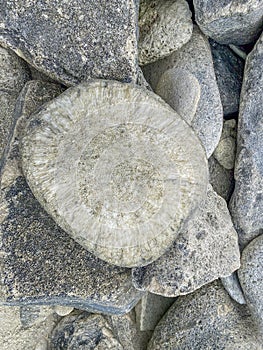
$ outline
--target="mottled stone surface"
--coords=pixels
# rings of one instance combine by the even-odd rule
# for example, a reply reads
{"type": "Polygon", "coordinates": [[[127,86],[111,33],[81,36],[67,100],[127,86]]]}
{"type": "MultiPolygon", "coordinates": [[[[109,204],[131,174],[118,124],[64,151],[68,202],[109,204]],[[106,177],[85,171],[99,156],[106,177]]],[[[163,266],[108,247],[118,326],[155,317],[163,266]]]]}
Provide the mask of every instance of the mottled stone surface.
{"type": "Polygon", "coordinates": [[[148,350],[187,350],[191,349],[200,350],[208,349],[219,350],[252,350],[263,350],[254,324],[247,308],[234,302],[228,295],[220,283],[217,281],[203,287],[197,291],[184,297],[179,297],[157,326],[149,343],[148,350]]]}
{"type": "Polygon", "coordinates": [[[247,44],[256,39],[263,27],[263,4],[262,0],[227,0],[223,1],[213,0],[194,0],[195,18],[202,31],[208,36],[222,44],[233,44],[240,45],[247,44]]]}
{"type": "Polygon", "coordinates": [[[220,94],[221,101],[223,106],[223,111],[225,116],[238,112],[240,95],[242,83],[244,67],[244,60],[236,55],[228,46],[221,45],[210,39],[210,43],[212,54],[216,78],[220,94]]]}
{"type": "Polygon", "coordinates": [[[3,16],[1,20],[0,43],[10,48],[39,70],[47,74],[51,77],[67,85],[72,85],[93,78],[114,79],[127,82],[136,81],[137,75],[137,44],[136,40],[137,16],[137,3],[133,0],[114,0],[110,1],[104,0],[96,0],[71,2],[56,0],[49,2],[42,0],[6,0],[2,6],[3,16]]]}
{"type": "Polygon", "coordinates": [[[213,64],[210,46],[208,40],[200,31],[197,26],[195,26],[190,40],[181,48],[163,60],[145,66],[143,70],[146,79],[155,91],[158,83],[163,73],[170,69],[180,68],[188,71],[195,76],[199,83],[201,88],[201,94],[196,113],[192,122],[192,126],[204,146],[208,157],[210,157],[219,141],[222,129],[223,119],[223,111],[218,88],[216,81],[213,64]]]}
{"type": "Polygon", "coordinates": [[[191,37],[193,26],[191,18],[192,14],[189,8],[187,1],[183,0],[159,0],[155,1],[149,0],[140,0],[139,25],[139,30],[140,32],[138,45],[139,53],[139,63],[142,65],[164,58],[184,45],[191,37]]]}
{"type": "Polygon", "coordinates": [[[234,272],[229,276],[221,278],[221,281],[224,287],[233,300],[234,300],[240,304],[246,304],[246,303],[243,292],[240,285],[237,275],[237,272],[234,272]]]}
{"type": "Polygon", "coordinates": [[[156,88],[156,93],[161,96],[190,126],[192,122],[197,109],[201,93],[200,85],[198,81],[195,76],[185,69],[176,68],[174,69],[169,69],[161,76],[156,88]]]}
{"type": "Polygon", "coordinates": [[[0,169],[1,167],[2,159],[11,131],[14,122],[13,117],[13,113],[17,97],[18,97],[19,93],[26,82],[30,77],[30,73],[28,68],[25,62],[15,54],[13,52],[2,47],[0,47],[0,115],[0,169]]]}
{"type": "Polygon", "coordinates": [[[263,235],[256,238],[246,246],[242,253],[241,262],[241,266],[238,271],[238,275],[245,297],[247,304],[251,311],[253,317],[263,335],[263,235]]]}
{"type": "Polygon", "coordinates": [[[156,95],[149,91],[134,85],[110,81],[96,80],[67,90],[38,113],[33,115],[22,143],[23,170],[31,188],[37,199],[62,228],[88,250],[107,262],[120,266],[142,266],[157,259],[172,243],[177,236],[183,224],[192,214],[206,194],[208,171],[205,153],[198,139],[191,128],[164,102],[156,95]]]}
{"type": "Polygon", "coordinates": [[[80,309],[113,314],[121,314],[127,312],[137,303],[141,296],[140,292],[135,290],[131,282],[131,273],[129,269],[115,267],[100,260],[88,252],[61,230],[42,208],[31,192],[22,173],[18,149],[18,145],[24,125],[30,114],[43,104],[61,93],[61,88],[57,85],[41,82],[31,81],[25,86],[18,100],[16,111],[18,119],[4,167],[1,179],[0,221],[1,255],[0,263],[1,279],[0,299],[1,303],[9,305],[48,304],[52,305],[73,306],[80,309]]]}
{"type": "Polygon", "coordinates": [[[149,265],[141,268],[133,269],[133,281],[136,288],[171,297],[190,293],[204,285],[220,277],[225,277],[229,275],[240,266],[240,261],[237,234],[233,226],[225,201],[214,192],[209,185],[207,198],[202,205],[198,214],[190,221],[169,250],[156,261],[149,265]]]}
{"type": "Polygon", "coordinates": [[[263,232],[263,136],[263,111],[262,107],[263,103],[263,76],[262,72],[263,50],[263,33],[248,57],[245,66],[244,78],[242,87],[237,137],[237,153],[235,165],[235,190],[231,199],[231,204],[230,209],[234,224],[239,234],[239,241],[242,248],[250,241],[259,234],[263,232]]]}

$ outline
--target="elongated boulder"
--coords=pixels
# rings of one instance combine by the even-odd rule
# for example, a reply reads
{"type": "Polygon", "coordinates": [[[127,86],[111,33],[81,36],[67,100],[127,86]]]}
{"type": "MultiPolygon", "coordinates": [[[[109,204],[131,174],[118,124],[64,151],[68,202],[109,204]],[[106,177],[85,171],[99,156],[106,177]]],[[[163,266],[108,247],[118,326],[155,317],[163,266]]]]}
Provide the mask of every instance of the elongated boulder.
{"type": "Polygon", "coordinates": [[[9,151],[5,158],[4,166],[1,177],[0,226],[0,264],[1,278],[0,303],[7,305],[22,305],[40,304],[69,306],[91,311],[112,314],[122,314],[127,312],[141,299],[141,294],[132,285],[131,270],[110,265],[97,258],[80,246],[56,225],[50,216],[45,212],[31,192],[21,171],[21,161],[19,151],[19,143],[30,114],[42,105],[62,92],[60,86],[43,82],[31,81],[25,86],[18,99],[16,110],[16,117],[17,121],[13,136],[9,147],[9,151]]]}
{"type": "Polygon", "coordinates": [[[141,268],[133,269],[133,281],[136,288],[169,297],[173,297],[190,293],[204,285],[220,277],[224,277],[228,276],[240,266],[240,258],[237,234],[233,226],[225,201],[214,192],[211,186],[209,186],[207,197],[196,216],[190,221],[169,250],[157,260],[151,264],[141,268]]]}
{"type": "Polygon", "coordinates": [[[185,220],[189,219],[206,194],[208,171],[205,153],[198,139],[191,128],[166,104],[155,94],[132,84],[97,80],[69,89],[37,113],[32,116],[22,143],[23,170],[32,191],[41,204],[62,228],[84,247],[100,258],[115,265],[128,267],[145,265],[159,257],[176,238],[185,220]]]}
{"type": "Polygon", "coordinates": [[[24,0],[8,0],[3,3],[2,8],[3,16],[1,20],[0,43],[10,48],[36,68],[68,86],[93,78],[115,79],[128,82],[137,80],[137,41],[136,37],[137,25],[137,0],[114,0],[110,1],[104,0],[79,1],[75,3],[66,1],[54,0],[48,2],[44,0],[28,0],[25,5],[24,0]]]}
{"type": "Polygon", "coordinates": [[[239,115],[237,135],[237,152],[235,166],[235,188],[230,205],[230,209],[234,224],[238,232],[240,244],[242,248],[250,241],[263,231],[263,160],[263,111],[262,107],[263,103],[263,75],[262,71],[263,51],[263,33],[251,52],[247,57],[241,94],[240,110],[239,115]]]}

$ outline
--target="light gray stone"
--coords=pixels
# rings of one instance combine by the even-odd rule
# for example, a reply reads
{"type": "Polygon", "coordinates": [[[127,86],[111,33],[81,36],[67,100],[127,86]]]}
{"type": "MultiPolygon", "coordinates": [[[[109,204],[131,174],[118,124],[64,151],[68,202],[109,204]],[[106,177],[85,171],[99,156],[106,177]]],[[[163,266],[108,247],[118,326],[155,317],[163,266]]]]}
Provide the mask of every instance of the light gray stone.
{"type": "Polygon", "coordinates": [[[183,297],[179,297],[165,315],[157,326],[149,343],[148,350],[187,350],[191,349],[198,350],[210,349],[217,350],[262,350],[260,339],[252,319],[246,306],[240,305],[236,303],[232,300],[219,282],[216,281],[205,286],[191,294],[183,297]]]}
{"type": "Polygon", "coordinates": [[[109,265],[94,256],[79,245],[57,226],[42,208],[33,195],[28,186],[21,170],[21,161],[19,153],[19,143],[23,129],[30,116],[37,108],[44,109],[43,103],[52,99],[61,93],[60,86],[43,82],[31,81],[26,84],[19,97],[16,109],[17,117],[17,122],[5,162],[1,180],[0,223],[0,241],[1,245],[0,256],[1,285],[0,294],[0,303],[8,305],[53,305],[70,306],[94,312],[102,312],[110,314],[122,314],[127,312],[141,299],[141,294],[132,285],[131,270],[109,265]]]}
{"type": "Polygon", "coordinates": [[[42,0],[5,0],[2,6],[2,11],[4,15],[1,19],[0,43],[10,48],[40,71],[68,86],[93,78],[113,79],[128,82],[137,80],[137,40],[136,35],[138,10],[136,0],[101,0],[79,1],[73,4],[67,1],[53,0],[49,2],[42,0]]]}
{"type": "Polygon", "coordinates": [[[216,78],[220,94],[220,96],[223,107],[224,117],[238,112],[239,106],[240,95],[242,84],[243,75],[244,67],[244,60],[239,57],[227,46],[219,44],[212,40],[210,42],[216,78]]]}
{"type": "Polygon", "coordinates": [[[185,229],[183,229],[171,248],[162,256],[156,261],[142,268],[133,269],[133,281],[136,288],[169,297],[173,297],[190,293],[204,285],[220,277],[224,277],[228,276],[240,266],[240,258],[237,234],[233,226],[225,201],[214,192],[211,186],[209,186],[207,197],[195,217],[189,221],[185,229]]]}
{"type": "Polygon", "coordinates": [[[187,1],[183,0],[159,0],[155,1],[149,0],[140,0],[139,23],[139,28],[140,32],[138,45],[139,53],[139,64],[143,65],[164,58],[184,45],[191,37],[193,26],[191,18],[192,14],[189,8],[187,1]]]}
{"type": "Polygon", "coordinates": [[[243,250],[241,260],[241,266],[238,271],[238,275],[245,297],[247,304],[250,309],[255,321],[258,325],[263,337],[263,235],[260,235],[247,245],[245,249],[243,250]]]}
{"type": "Polygon", "coordinates": [[[201,92],[200,84],[193,74],[183,69],[176,68],[174,69],[170,69],[163,73],[163,75],[161,76],[156,88],[156,93],[161,96],[190,126],[192,122],[197,109],[198,103],[200,98],[201,92]]]}
{"type": "Polygon", "coordinates": [[[221,281],[224,287],[233,300],[234,300],[240,304],[246,304],[245,298],[238,279],[237,274],[238,273],[234,272],[229,276],[221,278],[221,281]]]}
{"type": "Polygon", "coordinates": [[[199,82],[201,89],[201,94],[196,113],[192,122],[192,127],[201,141],[206,151],[208,157],[210,157],[219,141],[222,129],[223,121],[223,111],[214,71],[210,46],[208,40],[200,31],[197,26],[195,26],[190,40],[181,48],[163,60],[147,65],[143,69],[145,77],[155,92],[158,83],[163,73],[170,69],[181,68],[193,74],[199,82]]]}
{"type": "Polygon", "coordinates": [[[263,232],[263,134],[263,111],[262,107],[263,103],[263,76],[262,72],[263,52],[263,33],[251,52],[247,57],[241,94],[240,110],[239,115],[237,137],[237,152],[235,166],[235,189],[230,204],[230,209],[233,221],[239,235],[239,241],[242,248],[251,240],[263,232]]]}
{"type": "Polygon", "coordinates": [[[194,0],[195,18],[199,26],[204,33],[218,42],[222,44],[233,44],[240,45],[247,44],[256,39],[263,27],[263,2],[260,0],[228,0],[224,1],[212,0],[194,0]]]}
{"type": "Polygon", "coordinates": [[[23,170],[32,191],[42,205],[58,224],[80,244],[98,257],[112,264],[125,267],[142,266],[157,259],[175,240],[185,220],[189,219],[206,194],[208,173],[206,156],[201,144],[191,128],[163,100],[153,93],[133,84],[126,84],[114,81],[97,80],[82,84],[67,90],[38,113],[32,116],[22,143],[22,156],[23,170]]]}

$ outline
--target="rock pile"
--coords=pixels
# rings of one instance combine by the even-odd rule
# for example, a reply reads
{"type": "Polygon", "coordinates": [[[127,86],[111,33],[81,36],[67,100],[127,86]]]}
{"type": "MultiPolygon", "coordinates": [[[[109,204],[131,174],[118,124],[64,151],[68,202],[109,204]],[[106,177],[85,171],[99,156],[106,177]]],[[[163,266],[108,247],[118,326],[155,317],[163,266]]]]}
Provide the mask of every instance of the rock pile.
{"type": "Polygon", "coordinates": [[[1,350],[58,350],[93,349],[144,350],[263,349],[263,112],[263,3],[259,0],[230,0],[221,2],[214,0],[126,0],[75,2],[32,0],[6,0],[1,7],[0,38],[0,219],[0,338],[1,350]]]}

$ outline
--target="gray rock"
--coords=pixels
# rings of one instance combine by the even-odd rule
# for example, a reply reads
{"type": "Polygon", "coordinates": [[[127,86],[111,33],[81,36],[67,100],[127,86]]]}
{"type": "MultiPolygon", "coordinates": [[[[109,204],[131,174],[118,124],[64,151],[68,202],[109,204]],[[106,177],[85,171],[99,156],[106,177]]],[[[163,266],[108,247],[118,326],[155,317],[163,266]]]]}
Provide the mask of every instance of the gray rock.
{"type": "Polygon", "coordinates": [[[0,302],[7,305],[21,305],[40,304],[68,306],[73,306],[80,309],[113,314],[121,314],[129,311],[140,299],[141,293],[135,290],[131,281],[131,273],[129,269],[115,267],[100,260],[81,247],[56,225],[39,204],[31,192],[21,171],[21,167],[18,146],[23,128],[31,113],[43,104],[62,92],[60,87],[49,83],[31,81],[25,86],[18,100],[16,111],[18,119],[4,167],[1,180],[0,225],[1,251],[0,267],[2,274],[2,283],[0,291],[0,302]]]}
{"type": "Polygon", "coordinates": [[[263,232],[263,142],[263,111],[262,107],[263,103],[263,76],[262,72],[263,50],[263,33],[254,48],[248,56],[245,67],[244,78],[242,88],[238,126],[237,139],[237,152],[235,166],[235,189],[230,204],[230,209],[233,221],[239,235],[239,241],[242,248],[260,233],[263,232]]]}
{"type": "Polygon", "coordinates": [[[238,273],[234,272],[229,276],[221,278],[221,281],[224,287],[233,300],[234,300],[240,304],[246,304],[246,301],[238,279],[237,274],[238,273]]]}
{"type": "Polygon", "coordinates": [[[139,66],[138,73],[137,84],[140,86],[145,88],[149,90],[149,91],[153,91],[151,87],[147,81],[146,80],[143,73],[141,68],[139,66]]]}
{"type": "Polygon", "coordinates": [[[196,217],[189,221],[186,227],[180,234],[170,249],[161,257],[156,261],[149,265],[142,268],[133,269],[133,281],[136,288],[169,297],[173,297],[190,293],[204,285],[220,277],[224,277],[228,276],[240,266],[240,261],[237,234],[233,226],[225,201],[214,192],[210,186],[208,190],[207,197],[196,216],[196,217]]]}
{"type": "Polygon", "coordinates": [[[13,117],[13,113],[17,97],[18,97],[19,93],[26,82],[30,77],[30,73],[28,68],[25,62],[15,54],[13,52],[2,47],[0,47],[0,107],[1,105],[0,114],[0,169],[1,167],[1,162],[11,131],[14,122],[13,117]]]}
{"type": "Polygon", "coordinates": [[[230,170],[225,169],[213,156],[211,156],[208,161],[209,167],[209,181],[216,193],[225,199],[228,204],[234,189],[234,172],[232,169],[230,170]]]}
{"type": "Polygon", "coordinates": [[[183,0],[159,0],[155,1],[149,0],[141,0],[140,4],[139,21],[139,27],[140,31],[138,47],[139,51],[139,63],[142,65],[162,59],[178,49],[186,43],[191,37],[193,26],[191,18],[192,14],[189,8],[187,1],[183,0]]]}
{"type": "Polygon", "coordinates": [[[34,305],[26,305],[20,307],[20,321],[23,328],[28,328],[41,323],[45,321],[48,318],[54,316],[54,309],[52,306],[34,305]]]}
{"type": "Polygon", "coordinates": [[[190,72],[195,76],[199,83],[201,88],[201,94],[196,113],[192,122],[192,127],[204,146],[208,157],[210,157],[219,141],[222,129],[223,119],[223,111],[214,71],[210,46],[206,37],[200,31],[197,26],[195,26],[190,40],[180,49],[173,53],[168,57],[162,60],[143,67],[143,71],[147,80],[155,92],[158,83],[163,73],[170,69],[180,68],[190,72]]]}
{"type": "Polygon", "coordinates": [[[156,93],[161,96],[190,126],[192,122],[197,109],[201,93],[201,89],[198,81],[193,74],[183,69],[174,68],[176,69],[169,69],[161,76],[156,88],[156,93]]]}
{"type": "Polygon", "coordinates": [[[247,308],[232,301],[232,300],[219,282],[216,281],[205,286],[191,294],[184,297],[179,297],[165,315],[157,326],[149,343],[148,350],[187,350],[191,349],[198,350],[210,349],[217,350],[262,350],[260,339],[255,326],[247,308]]]}
{"type": "Polygon", "coordinates": [[[67,90],[38,113],[32,116],[22,143],[22,156],[23,170],[32,191],[42,205],[58,224],[80,244],[98,257],[114,265],[129,267],[142,266],[157,259],[172,244],[183,224],[193,213],[206,194],[208,173],[206,156],[201,144],[191,128],[160,98],[152,92],[132,84],[126,84],[114,81],[97,80],[82,84],[67,90]]]}
{"type": "Polygon", "coordinates": [[[242,83],[244,67],[244,60],[237,56],[229,47],[219,44],[212,40],[210,42],[213,60],[216,78],[220,94],[221,100],[223,107],[223,111],[225,116],[238,112],[240,95],[242,83]]]}
{"type": "Polygon", "coordinates": [[[26,5],[24,0],[6,0],[1,8],[4,14],[1,22],[0,43],[10,48],[36,68],[44,73],[68,86],[93,78],[114,79],[127,82],[136,81],[137,75],[137,42],[136,38],[137,18],[137,2],[130,0],[114,0],[110,1],[104,0],[99,1],[93,0],[86,2],[77,2],[74,6],[71,2],[56,0],[49,2],[42,0],[27,0],[26,5]]]}
{"type": "Polygon", "coordinates": [[[194,0],[195,18],[202,31],[208,36],[222,44],[233,44],[240,45],[247,44],[256,39],[263,27],[263,2],[260,0],[225,0],[227,1],[209,0],[205,1],[201,0],[194,0]]]}
{"type": "Polygon", "coordinates": [[[256,238],[246,246],[242,253],[241,262],[241,266],[238,271],[238,275],[245,297],[247,304],[251,311],[253,317],[263,335],[263,235],[256,238]]]}

